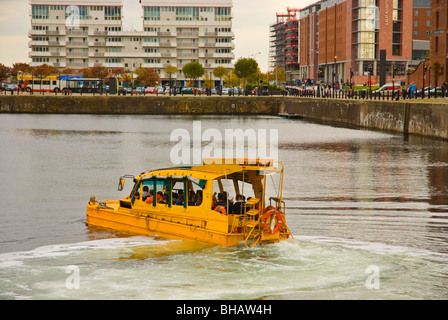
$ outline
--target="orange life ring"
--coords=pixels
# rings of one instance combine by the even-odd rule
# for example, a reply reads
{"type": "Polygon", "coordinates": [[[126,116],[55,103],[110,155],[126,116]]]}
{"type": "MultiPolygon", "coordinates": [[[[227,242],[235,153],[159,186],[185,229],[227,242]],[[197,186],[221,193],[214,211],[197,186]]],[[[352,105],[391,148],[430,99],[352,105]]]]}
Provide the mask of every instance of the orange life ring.
{"type": "Polygon", "coordinates": [[[266,234],[274,234],[278,232],[283,225],[283,220],[281,215],[279,211],[274,208],[270,207],[269,207],[265,209],[265,214],[261,220],[262,228],[266,234]],[[267,219],[274,213],[277,219],[277,223],[273,230],[267,225],[267,219]]]}
{"type": "Polygon", "coordinates": [[[224,215],[226,215],[226,210],[224,206],[220,205],[219,205],[215,207],[214,211],[216,211],[224,215]]]}

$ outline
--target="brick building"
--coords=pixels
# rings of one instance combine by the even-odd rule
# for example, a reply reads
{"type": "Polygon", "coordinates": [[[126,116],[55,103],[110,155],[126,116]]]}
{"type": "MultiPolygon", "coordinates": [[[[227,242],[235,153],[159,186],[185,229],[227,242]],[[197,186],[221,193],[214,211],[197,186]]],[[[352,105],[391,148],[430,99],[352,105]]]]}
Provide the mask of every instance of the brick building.
{"type": "Polygon", "coordinates": [[[427,62],[428,74],[427,76],[432,85],[440,85],[447,80],[448,70],[447,47],[448,43],[447,39],[448,23],[448,5],[446,0],[432,0],[431,9],[431,15],[430,56],[430,61],[427,62]]]}
{"type": "MultiPolygon", "coordinates": [[[[356,84],[367,83],[369,79],[374,83],[379,83],[381,70],[385,72],[385,81],[391,81],[393,77],[397,81],[406,81],[406,70],[412,65],[413,51],[413,40],[424,41],[421,37],[427,37],[427,23],[423,16],[427,15],[427,0],[321,0],[298,11],[298,55],[299,69],[298,78],[317,80],[325,84],[352,82],[356,84]],[[381,69],[380,62],[380,53],[385,51],[385,65],[381,69]],[[415,15],[421,18],[425,21],[414,23],[415,15]],[[414,8],[414,2],[418,4],[415,12],[414,8]],[[414,28],[415,23],[419,28],[414,28]]],[[[424,43],[419,43],[423,56],[427,51],[424,43]]]]}

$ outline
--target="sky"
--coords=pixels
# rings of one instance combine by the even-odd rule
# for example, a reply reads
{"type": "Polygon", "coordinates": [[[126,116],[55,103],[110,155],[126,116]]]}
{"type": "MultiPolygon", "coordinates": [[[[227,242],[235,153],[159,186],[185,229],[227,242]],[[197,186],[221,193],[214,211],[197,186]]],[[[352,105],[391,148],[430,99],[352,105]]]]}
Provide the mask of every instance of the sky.
{"type": "MultiPolygon", "coordinates": [[[[317,2],[317,0],[233,0],[233,30],[235,34],[235,61],[241,57],[254,57],[257,61],[262,71],[266,72],[268,67],[269,57],[269,26],[276,22],[276,13],[286,13],[287,7],[294,8],[302,8],[307,6],[312,3],[317,2]]],[[[9,66],[17,62],[30,62],[28,55],[29,50],[28,45],[28,33],[30,29],[30,6],[28,0],[0,0],[0,63],[9,66]]],[[[141,29],[140,23],[134,26],[132,23],[136,21],[140,21],[141,11],[137,0],[123,0],[124,6],[124,29],[141,29]]]]}

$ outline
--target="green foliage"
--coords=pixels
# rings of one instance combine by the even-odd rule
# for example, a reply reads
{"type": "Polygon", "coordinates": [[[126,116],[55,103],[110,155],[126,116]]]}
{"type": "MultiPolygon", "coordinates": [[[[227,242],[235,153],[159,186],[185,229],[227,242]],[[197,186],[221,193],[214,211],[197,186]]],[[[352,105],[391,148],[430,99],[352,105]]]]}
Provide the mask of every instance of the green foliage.
{"type": "Polygon", "coordinates": [[[240,78],[246,78],[256,73],[258,69],[258,63],[252,58],[241,58],[236,62],[235,67],[235,74],[240,78]]]}
{"type": "Polygon", "coordinates": [[[182,71],[187,79],[191,79],[195,80],[201,77],[205,74],[205,71],[203,67],[199,62],[195,61],[192,62],[187,64],[182,68],[182,71]]]}

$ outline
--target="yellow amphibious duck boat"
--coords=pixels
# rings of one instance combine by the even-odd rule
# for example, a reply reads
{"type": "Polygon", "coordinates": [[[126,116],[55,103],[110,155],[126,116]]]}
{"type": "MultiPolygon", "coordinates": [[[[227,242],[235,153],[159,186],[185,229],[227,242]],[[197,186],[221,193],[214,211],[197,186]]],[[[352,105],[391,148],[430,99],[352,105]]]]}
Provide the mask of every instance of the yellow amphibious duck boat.
{"type": "Polygon", "coordinates": [[[244,241],[245,246],[283,241],[292,236],[285,219],[285,204],[282,200],[282,191],[284,167],[282,163],[267,159],[219,159],[204,159],[203,165],[160,169],[144,172],[138,176],[126,175],[119,178],[118,190],[123,190],[125,178],[133,178],[134,185],[129,196],[119,200],[105,200],[100,203],[92,196],[87,206],[86,221],[88,225],[108,228],[120,231],[146,235],[156,235],[170,238],[204,242],[226,246],[232,246],[244,241]]]}

